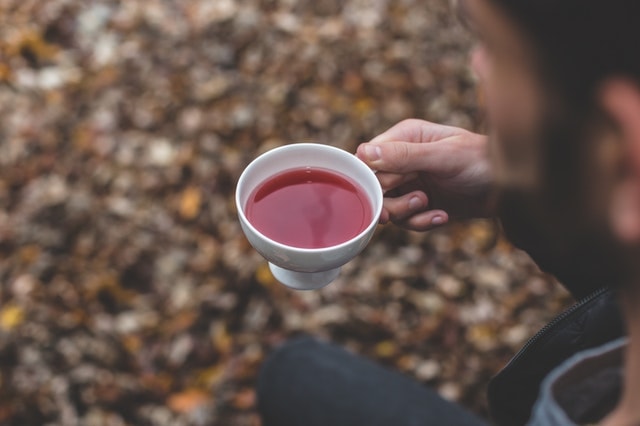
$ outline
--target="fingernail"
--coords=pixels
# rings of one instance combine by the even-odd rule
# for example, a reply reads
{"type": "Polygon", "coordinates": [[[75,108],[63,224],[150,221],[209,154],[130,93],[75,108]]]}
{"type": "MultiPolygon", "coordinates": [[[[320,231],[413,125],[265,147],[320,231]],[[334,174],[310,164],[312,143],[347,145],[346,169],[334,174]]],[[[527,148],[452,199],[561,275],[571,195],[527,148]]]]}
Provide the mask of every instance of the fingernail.
{"type": "Polygon", "coordinates": [[[440,225],[444,223],[444,218],[441,216],[436,216],[432,219],[431,223],[434,225],[440,225]]]}
{"type": "Polygon", "coordinates": [[[412,210],[420,208],[422,206],[422,202],[419,197],[415,196],[409,199],[409,208],[412,210]]]}
{"type": "Polygon", "coordinates": [[[364,148],[365,153],[369,161],[376,161],[380,159],[381,157],[381,151],[380,147],[373,145],[366,145],[364,148]]]}

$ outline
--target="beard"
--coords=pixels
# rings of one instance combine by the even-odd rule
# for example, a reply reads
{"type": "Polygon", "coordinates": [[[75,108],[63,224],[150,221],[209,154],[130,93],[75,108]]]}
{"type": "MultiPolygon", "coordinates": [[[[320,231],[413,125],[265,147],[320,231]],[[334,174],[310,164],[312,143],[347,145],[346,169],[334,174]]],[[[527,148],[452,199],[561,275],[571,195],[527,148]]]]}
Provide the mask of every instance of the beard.
{"type": "Polygon", "coordinates": [[[514,129],[500,129],[492,147],[499,150],[494,157],[500,159],[497,165],[499,178],[496,190],[496,208],[506,233],[513,243],[527,251],[543,271],[553,274],[575,297],[580,298],[601,287],[621,287],[633,279],[633,262],[628,249],[619,242],[609,227],[609,207],[611,187],[607,185],[608,179],[600,174],[594,155],[598,132],[584,124],[590,122],[584,118],[549,110],[538,122],[537,130],[528,136],[520,134],[514,129]]]}

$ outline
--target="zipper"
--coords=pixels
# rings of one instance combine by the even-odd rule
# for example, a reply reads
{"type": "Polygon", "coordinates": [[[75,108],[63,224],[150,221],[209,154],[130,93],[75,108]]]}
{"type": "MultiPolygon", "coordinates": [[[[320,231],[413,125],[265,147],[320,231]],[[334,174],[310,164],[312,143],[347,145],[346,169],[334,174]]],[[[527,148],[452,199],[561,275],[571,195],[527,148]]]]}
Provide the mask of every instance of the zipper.
{"type": "Polygon", "coordinates": [[[524,345],[500,372],[507,370],[521,358],[522,358],[527,351],[534,345],[551,329],[585,305],[589,303],[603,294],[611,290],[606,287],[604,287],[597,290],[581,299],[554,318],[529,339],[524,345]]]}

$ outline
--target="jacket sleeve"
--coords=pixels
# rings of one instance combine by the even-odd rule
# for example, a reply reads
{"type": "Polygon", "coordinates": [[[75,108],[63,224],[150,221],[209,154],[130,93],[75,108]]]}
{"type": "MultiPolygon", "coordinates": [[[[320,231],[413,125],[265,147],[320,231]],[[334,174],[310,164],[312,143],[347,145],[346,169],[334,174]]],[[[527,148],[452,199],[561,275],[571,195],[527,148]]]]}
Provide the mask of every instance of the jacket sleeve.
{"type": "Polygon", "coordinates": [[[578,352],[600,346],[626,334],[624,325],[614,292],[609,289],[602,289],[563,313],[531,339],[527,344],[489,383],[487,394],[493,422],[499,426],[520,426],[526,424],[538,395],[541,382],[553,369],[578,352]]]}
{"type": "Polygon", "coordinates": [[[617,256],[606,249],[595,236],[585,235],[584,239],[573,244],[571,250],[563,254],[553,248],[553,236],[544,241],[534,223],[513,215],[502,215],[501,222],[505,233],[512,243],[527,252],[543,271],[554,275],[580,302],[560,315],[531,339],[506,367],[491,380],[488,389],[488,400],[494,423],[500,426],[518,426],[526,423],[538,394],[540,383],[549,372],[565,360],[579,351],[595,347],[624,335],[626,331],[613,288],[625,273],[616,263],[617,256]]]}

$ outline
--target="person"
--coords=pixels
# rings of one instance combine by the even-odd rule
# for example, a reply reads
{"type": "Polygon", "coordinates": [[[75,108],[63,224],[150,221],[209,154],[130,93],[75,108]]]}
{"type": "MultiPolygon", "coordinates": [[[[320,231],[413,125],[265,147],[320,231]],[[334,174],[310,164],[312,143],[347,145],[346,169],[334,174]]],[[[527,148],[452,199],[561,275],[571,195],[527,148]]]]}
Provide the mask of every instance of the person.
{"type": "MultiPolygon", "coordinates": [[[[501,425],[563,425],[640,426],[640,184],[640,58],[635,49],[640,36],[640,2],[633,0],[458,0],[456,8],[479,41],[470,59],[485,91],[490,137],[419,120],[405,120],[357,149],[357,155],[377,172],[386,196],[381,221],[424,232],[454,219],[498,215],[507,235],[534,258],[543,270],[553,273],[580,301],[537,334],[489,384],[488,397],[493,423],[501,425]]],[[[262,369],[257,387],[259,408],[264,425],[481,425],[485,422],[407,378],[317,340],[302,337],[274,351],[262,369]]]]}

